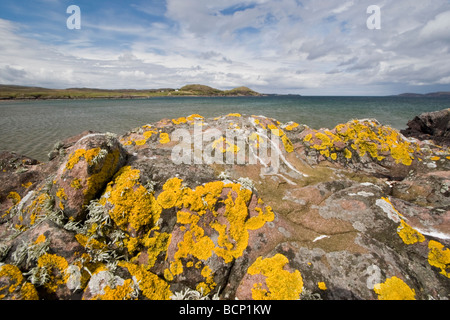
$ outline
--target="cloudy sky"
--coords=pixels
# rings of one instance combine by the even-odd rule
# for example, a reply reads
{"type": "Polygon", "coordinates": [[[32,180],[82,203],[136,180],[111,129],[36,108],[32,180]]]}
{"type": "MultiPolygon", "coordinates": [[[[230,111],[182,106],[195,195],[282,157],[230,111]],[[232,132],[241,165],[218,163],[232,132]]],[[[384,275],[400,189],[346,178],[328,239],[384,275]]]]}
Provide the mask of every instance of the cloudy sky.
{"type": "Polygon", "coordinates": [[[0,83],[39,86],[54,88],[83,87],[108,88],[178,88],[186,84],[199,83],[222,89],[227,89],[244,85],[263,93],[290,93],[308,95],[386,95],[410,92],[450,91],[450,0],[360,0],[269,0],[145,0],[118,1],[44,0],[0,0],[0,83]],[[68,29],[66,21],[71,15],[66,12],[70,4],[79,6],[81,13],[81,29],[68,29]],[[381,29],[369,29],[366,24],[371,15],[366,9],[372,4],[380,7],[381,29]]]}

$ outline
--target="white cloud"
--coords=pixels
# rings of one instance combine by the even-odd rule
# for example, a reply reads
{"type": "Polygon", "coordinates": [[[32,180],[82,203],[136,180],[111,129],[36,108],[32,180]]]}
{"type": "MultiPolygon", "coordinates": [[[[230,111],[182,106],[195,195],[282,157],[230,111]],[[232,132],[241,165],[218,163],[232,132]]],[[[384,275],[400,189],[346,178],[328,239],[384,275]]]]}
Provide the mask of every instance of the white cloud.
{"type": "Polygon", "coordinates": [[[407,0],[392,1],[380,0],[382,30],[368,30],[366,26],[367,8],[374,1],[304,1],[288,0],[270,1],[168,0],[165,7],[160,5],[154,11],[151,6],[134,5],[133,7],[151,17],[157,15],[162,18],[155,22],[139,20],[108,25],[108,20],[96,21],[86,19],[79,33],[70,33],[70,39],[64,39],[60,34],[54,35],[55,41],[46,42],[41,35],[38,40],[16,23],[0,19],[0,82],[35,85],[45,84],[53,87],[86,86],[110,88],[126,87],[130,88],[177,87],[196,82],[223,88],[246,85],[264,92],[290,92],[324,94],[331,92],[368,94],[382,82],[387,86],[448,84],[450,71],[450,42],[448,36],[450,25],[450,5],[448,1],[436,0],[431,3],[412,3],[407,0]]]}

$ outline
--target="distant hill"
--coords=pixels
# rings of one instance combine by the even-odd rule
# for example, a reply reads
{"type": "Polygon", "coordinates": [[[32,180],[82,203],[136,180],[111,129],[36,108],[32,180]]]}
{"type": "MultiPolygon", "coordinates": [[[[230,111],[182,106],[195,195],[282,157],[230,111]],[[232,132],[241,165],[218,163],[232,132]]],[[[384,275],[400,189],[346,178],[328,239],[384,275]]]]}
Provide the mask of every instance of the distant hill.
{"type": "Polygon", "coordinates": [[[432,93],[423,94],[411,93],[406,93],[400,94],[397,96],[404,97],[449,97],[450,99],[450,92],[436,92],[432,93]]]}
{"type": "Polygon", "coordinates": [[[259,96],[260,94],[246,87],[240,87],[229,90],[224,91],[207,86],[198,84],[193,84],[191,85],[187,85],[181,88],[173,94],[184,95],[189,95],[212,96],[259,96]]]}
{"type": "Polygon", "coordinates": [[[205,85],[195,84],[191,84],[178,89],[169,88],[151,89],[138,90],[134,89],[120,89],[114,90],[90,88],[47,89],[49,88],[10,85],[0,85],[0,100],[23,99],[96,99],[100,98],[107,99],[116,99],[125,98],[132,99],[147,98],[159,96],[259,96],[260,94],[246,87],[240,87],[230,90],[220,90],[205,85]]]}

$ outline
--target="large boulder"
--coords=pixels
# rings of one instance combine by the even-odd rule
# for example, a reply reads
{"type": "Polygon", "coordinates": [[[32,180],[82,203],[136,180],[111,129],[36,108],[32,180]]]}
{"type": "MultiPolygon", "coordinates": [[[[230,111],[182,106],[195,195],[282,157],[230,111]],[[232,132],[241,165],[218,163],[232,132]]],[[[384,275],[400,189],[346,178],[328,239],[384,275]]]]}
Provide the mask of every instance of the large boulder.
{"type": "Polygon", "coordinates": [[[450,145],[450,108],[444,110],[433,112],[424,113],[416,117],[412,120],[408,122],[407,129],[401,131],[405,136],[409,137],[413,137],[422,140],[432,140],[436,144],[449,147],[450,145]]]}
{"type": "Polygon", "coordinates": [[[52,299],[283,299],[449,299],[450,213],[450,150],[429,143],[407,138],[396,130],[372,120],[354,120],[331,129],[314,130],[306,126],[291,122],[283,124],[272,118],[233,114],[206,120],[199,115],[164,120],[137,128],[116,139],[112,135],[88,132],[56,145],[49,163],[40,165],[5,156],[5,163],[21,163],[29,171],[40,168],[29,189],[19,183],[23,170],[5,168],[4,185],[10,180],[15,182],[4,188],[0,206],[0,298],[7,299],[45,298],[52,299]]]}
{"type": "Polygon", "coordinates": [[[71,147],[66,150],[67,155],[62,164],[58,169],[54,178],[52,192],[55,197],[55,209],[59,209],[63,211],[66,216],[78,221],[83,219],[86,213],[85,209],[92,199],[99,195],[99,194],[114,175],[124,165],[127,155],[125,151],[114,135],[110,134],[91,133],[82,137],[71,147]]]}

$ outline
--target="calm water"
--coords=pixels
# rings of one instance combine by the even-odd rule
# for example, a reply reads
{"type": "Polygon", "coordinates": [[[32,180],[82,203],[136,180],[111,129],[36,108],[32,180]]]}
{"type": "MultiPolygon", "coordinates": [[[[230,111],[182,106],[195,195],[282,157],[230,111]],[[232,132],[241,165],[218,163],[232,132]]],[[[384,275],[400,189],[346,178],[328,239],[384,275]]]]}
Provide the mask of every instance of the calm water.
{"type": "Polygon", "coordinates": [[[399,129],[405,128],[408,121],[421,113],[450,108],[450,99],[442,98],[367,97],[310,97],[288,96],[271,96],[269,97],[246,97],[202,98],[176,97],[154,98],[146,100],[82,100],[22,101],[0,102],[0,150],[14,151],[43,161],[47,161],[47,154],[56,142],[80,133],[85,130],[91,130],[121,134],[139,126],[166,118],[174,118],[197,113],[207,118],[223,115],[233,112],[250,115],[262,115],[274,118],[282,122],[293,121],[318,129],[323,127],[332,128],[339,123],[344,123],[351,119],[375,118],[383,124],[399,129]]]}

